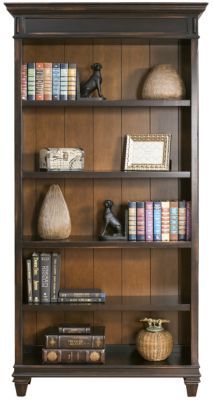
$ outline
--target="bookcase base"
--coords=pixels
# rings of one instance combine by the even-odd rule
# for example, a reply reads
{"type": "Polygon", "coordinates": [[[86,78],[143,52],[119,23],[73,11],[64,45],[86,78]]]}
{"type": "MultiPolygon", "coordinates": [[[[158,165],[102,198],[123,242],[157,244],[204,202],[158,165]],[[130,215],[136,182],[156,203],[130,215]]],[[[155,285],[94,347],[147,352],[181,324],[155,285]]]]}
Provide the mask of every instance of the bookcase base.
{"type": "Polygon", "coordinates": [[[31,378],[29,377],[24,378],[24,377],[21,378],[15,377],[14,380],[15,387],[17,396],[20,397],[24,397],[26,394],[27,388],[29,383],[30,384],[31,382],[31,378]]]}

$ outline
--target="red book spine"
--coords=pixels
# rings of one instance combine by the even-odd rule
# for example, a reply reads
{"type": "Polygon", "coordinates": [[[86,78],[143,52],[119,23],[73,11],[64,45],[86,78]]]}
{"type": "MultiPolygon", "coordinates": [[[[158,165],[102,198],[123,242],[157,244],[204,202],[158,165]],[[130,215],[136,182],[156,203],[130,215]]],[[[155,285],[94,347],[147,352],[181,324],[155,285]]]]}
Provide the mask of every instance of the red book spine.
{"type": "Polygon", "coordinates": [[[146,201],[145,208],[146,206],[145,216],[146,214],[145,226],[146,224],[146,241],[153,241],[153,202],[151,201],[146,201]]]}
{"type": "Polygon", "coordinates": [[[35,99],[38,100],[44,100],[44,64],[42,63],[36,63],[36,67],[35,82],[35,99]]]}
{"type": "Polygon", "coordinates": [[[44,63],[44,100],[52,100],[52,63],[44,63]]]}
{"type": "Polygon", "coordinates": [[[25,63],[22,65],[21,72],[21,92],[22,100],[27,100],[27,63],[25,63]]]}

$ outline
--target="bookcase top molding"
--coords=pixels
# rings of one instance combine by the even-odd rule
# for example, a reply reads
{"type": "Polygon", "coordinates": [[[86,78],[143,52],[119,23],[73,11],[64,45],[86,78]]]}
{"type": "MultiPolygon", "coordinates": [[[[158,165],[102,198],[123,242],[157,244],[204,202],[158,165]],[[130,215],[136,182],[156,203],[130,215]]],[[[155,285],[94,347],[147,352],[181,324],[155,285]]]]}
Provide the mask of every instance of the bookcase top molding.
{"type": "Polygon", "coordinates": [[[47,38],[67,37],[71,38],[80,37],[114,37],[177,38],[189,39],[198,37],[198,19],[205,9],[208,3],[150,3],[146,3],[5,3],[6,8],[16,20],[15,27],[15,38],[47,38]]]}

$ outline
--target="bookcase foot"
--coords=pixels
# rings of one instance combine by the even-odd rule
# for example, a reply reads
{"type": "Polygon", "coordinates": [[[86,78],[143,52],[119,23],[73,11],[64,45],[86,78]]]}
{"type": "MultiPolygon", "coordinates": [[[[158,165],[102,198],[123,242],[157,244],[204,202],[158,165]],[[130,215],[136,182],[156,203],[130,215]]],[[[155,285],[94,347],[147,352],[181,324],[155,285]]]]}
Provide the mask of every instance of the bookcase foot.
{"type": "Polygon", "coordinates": [[[196,397],[197,393],[198,385],[200,381],[199,377],[191,377],[189,378],[184,378],[185,386],[186,384],[187,396],[190,397],[196,397]]]}
{"type": "Polygon", "coordinates": [[[22,397],[26,395],[27,387],[29,383],[30,385],[31,379],[32,378],[21,378],[23,379],[18,378],[14,378],[14,382],[17,396],[22,397]]]}

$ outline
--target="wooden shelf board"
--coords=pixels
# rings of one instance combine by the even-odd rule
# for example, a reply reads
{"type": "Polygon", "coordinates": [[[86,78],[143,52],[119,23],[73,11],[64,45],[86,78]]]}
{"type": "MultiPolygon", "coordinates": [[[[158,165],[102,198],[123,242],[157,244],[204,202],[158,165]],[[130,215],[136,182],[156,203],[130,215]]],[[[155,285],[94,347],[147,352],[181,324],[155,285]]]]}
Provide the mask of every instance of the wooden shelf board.
{"type": "Polygon", "coordinates": [[[105,303],[80,303],[82,304],[76,303],[51,303],[41,304],[43,303],[35,304],[23,304],[23,310],[30,311],[45,311],[49,312],[58,311],[101,311],[135,311],[133,310],[143,311],[190,311],[190,303],[182,303],[177,296],[111,296],[107,296],[105,303]]]}
{"type": "Polygon", "coordinates": [[[148,178],[173,179],[181,179],[192,177],[190,171],[124,171],[65,171],[24,171],[22,175],[24,179],[134,179],[148,178]]]}
{"type": "Polygon", "coordinates": [[[72,100],[62,101],[54,101],[56,100],[48,101],[38,101],[22,100],[22,107],[190,107],[191,103],[190,100],[184,99],[186,100],[134,100],[130,99],[124,100],[105,100],[83,99],[74,101],[72,100]]]}
{"type": "Polygon", "coordinates": [[[84,236],[73,236],[68,239],[64,240],[43,240],[36,237],[25,236],[21,242],[22,248],[30,248],[35,249],[44,248],[48,249],[49,248],[133,248],[131,249],[138,248],[191,248],[191,241],[181,241],[159,242],[157,241],[149,242],[121,240],[122,241],[102,241],[92,237],[84,236]]]}

